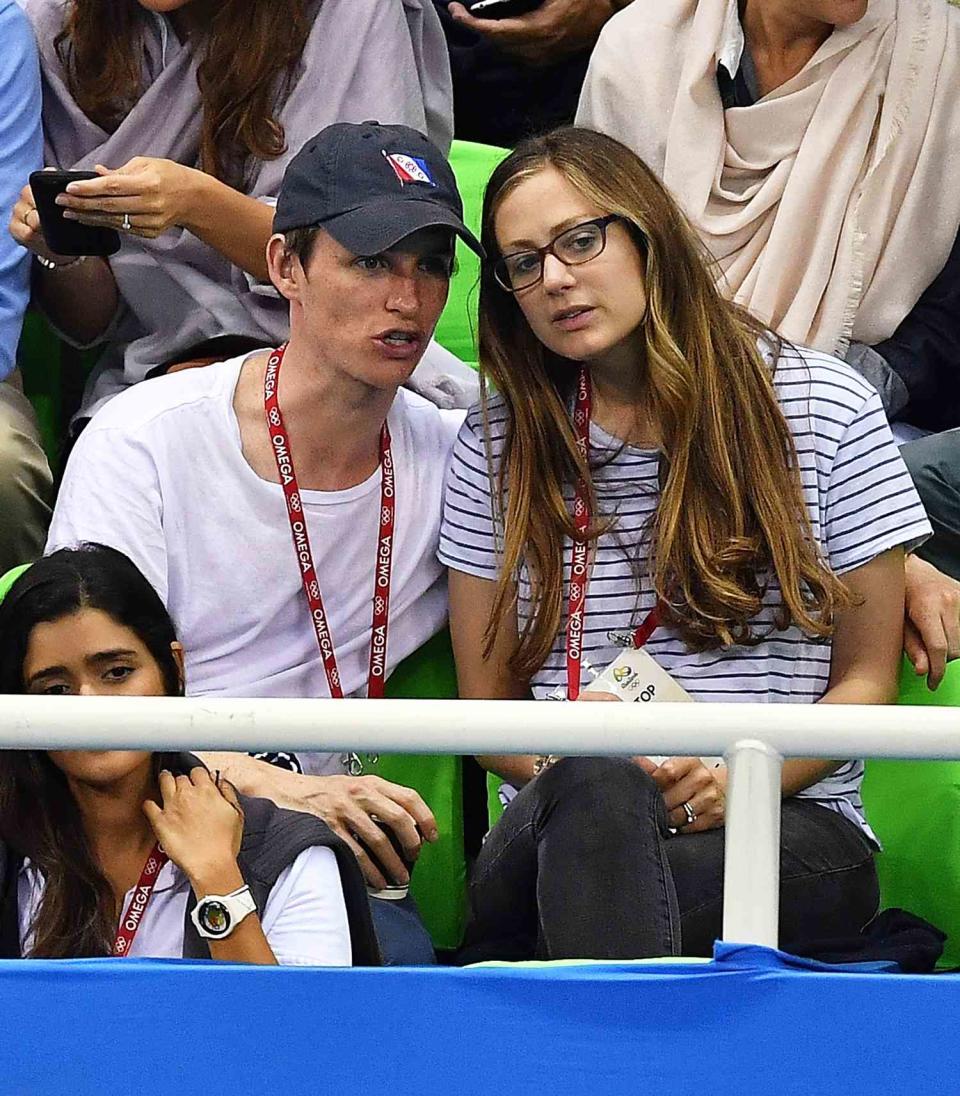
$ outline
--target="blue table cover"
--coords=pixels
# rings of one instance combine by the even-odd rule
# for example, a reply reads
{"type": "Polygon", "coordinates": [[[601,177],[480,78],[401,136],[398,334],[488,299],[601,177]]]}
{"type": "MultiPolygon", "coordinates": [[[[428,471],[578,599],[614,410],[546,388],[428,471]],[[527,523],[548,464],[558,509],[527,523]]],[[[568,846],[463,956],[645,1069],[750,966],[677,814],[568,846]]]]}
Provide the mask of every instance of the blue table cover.
{"type": "Polygon", "coordinates": [[[616,964],[473,968],[361,969],[264,968],[176,961],[101,960],[0,962],[0,1092],[5,1096],[106,1096],[110,1094],[390,1094],[396,1096],[482,1094],[599,1096],[641,1093],[700,1096],[941,1094],[960,1091],[960,976],[798,970],[776,952],[731,946],[709,964],[616,964]]]}

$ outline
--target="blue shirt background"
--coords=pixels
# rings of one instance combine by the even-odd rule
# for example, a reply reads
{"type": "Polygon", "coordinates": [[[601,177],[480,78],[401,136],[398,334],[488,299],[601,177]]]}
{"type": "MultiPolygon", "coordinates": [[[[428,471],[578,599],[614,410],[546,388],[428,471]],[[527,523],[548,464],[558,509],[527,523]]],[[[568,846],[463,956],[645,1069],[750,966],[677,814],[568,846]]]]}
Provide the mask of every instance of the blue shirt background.
{"type": "Polygon", "coordinates": [[[14,368],[24,312],[29,298],[30,258],[28,252],[14,241],[8,230],[12,209],[31,171],[42,167],[41,92],[38,55],[32,28],[15,0],[0,0],[0,164],[0,380],[5,379],[14,368]]]}

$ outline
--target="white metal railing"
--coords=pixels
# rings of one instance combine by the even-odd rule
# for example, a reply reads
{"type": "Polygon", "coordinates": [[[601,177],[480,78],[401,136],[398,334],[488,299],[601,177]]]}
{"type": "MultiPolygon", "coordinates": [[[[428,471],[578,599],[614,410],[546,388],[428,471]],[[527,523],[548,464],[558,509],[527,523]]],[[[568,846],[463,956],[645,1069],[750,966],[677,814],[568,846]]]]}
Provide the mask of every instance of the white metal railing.
{"type": "Polygon", "coordinates": [[[959,708],[782,704],[707,704],[678,705],[533,703],[526,701],[236,699],[0,696],[0,748],[83,749],[353,751],[410,753],[606,755],[663,754],[724,755],[730,771],[727,793],[723,939],[777,946],[779,890],[780,777],[785,757],[839,758],[868,757],[928,759],[960,758],[960,712],[959,708]]]}

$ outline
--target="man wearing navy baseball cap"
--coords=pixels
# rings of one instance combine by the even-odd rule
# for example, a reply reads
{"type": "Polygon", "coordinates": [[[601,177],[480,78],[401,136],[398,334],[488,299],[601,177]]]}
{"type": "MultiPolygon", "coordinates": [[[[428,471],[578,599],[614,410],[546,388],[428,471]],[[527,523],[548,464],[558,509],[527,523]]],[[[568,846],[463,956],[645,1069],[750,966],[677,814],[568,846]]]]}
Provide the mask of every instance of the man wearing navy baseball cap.
{"type": "MultiPolygon", "coordinates": [[[[84,540],[108,544],[129,555],[156,587],[175,620],[186,654],[186,688],[191,696],[378,697],[392,669],[445,627],[446,578],[436,558],[444,470],[464,412],[445,411],[403,387],[421,358],[446,300],[457,235],[479,254],[482,248],[462,221],[462,205],[451,169],[437,148],[412,128],[369,123],[331,125],[309,141],[287,166],[266,254],[272,283],[290,305],[290,339],[285,346],[162,378],[123,392],[92,420],[72,453],[54,518],[47,550],[84,540]]],[[[206,755],[240,790],[319,815],[355,850],[373,895],[401,892],[422,843],[438,840],[436,820],[417,792],[365,773],[357,754],[206,755]]],[[[387,961],[426,962],[433,953],[408,899],[371,903],[387,961]]]]}
{"type": "Polygon", "coordinates": [[[347,123],[332,124],[305,144],[286,169],[276,209],[273,231],[282,234],[296,228],[321,227],[346,248],[361,256],[388,250],[405,237],[422,228],[442,226],[453,230],[479,255],[482,247],[462,221],[462,204],[452,170],[446,160],[425,136],[406,126],[366,122],[359,125],[347,123]]]}

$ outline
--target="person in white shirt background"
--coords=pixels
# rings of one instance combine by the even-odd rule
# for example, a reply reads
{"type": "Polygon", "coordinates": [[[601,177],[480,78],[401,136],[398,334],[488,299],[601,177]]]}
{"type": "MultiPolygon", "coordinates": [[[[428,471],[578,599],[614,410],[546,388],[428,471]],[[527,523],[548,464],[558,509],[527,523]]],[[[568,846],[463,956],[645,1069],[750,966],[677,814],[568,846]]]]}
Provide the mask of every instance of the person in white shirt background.
{"type": "MultiPolygon", "coordinates": [[[[54,513],[47,550],[85,541],[110,544],[135,561],[168,607],[186,650],[186,685],[189,696],[369,696],[377,551],[384,497],[383,442],[388,437],[396,497],[384,677],[445,626],[446,576],[436,557],[444,470],[463,412],[444,411],[403,387],[424,353],[445,302],[452,268],[455,232],[479,250],[462,221],[462,206],[451,167],[430,140],[409,127],[343,123],[328,127],[307,143],[285,172],[267,257],[271,278],[290,306],[290,340],[282,354],[260,353],[146,382],[119,395],[94,417],[72,452],[54,513]],[[292,459],[280,469],[273,416],[267,424],[265,383],[269,366],[279,378],[275,389],[292,459]],[[292,469],[309,543],[307,557],[294,545],[282,481],[289,485],[292,469]],[[334,654],[323,656],[308,588],[316,585],[334,654]],[[316,582],[303,583],[302,560],[312,557],[316,582]]],[[[371,815],[392,828],[410,861],[439,834],[430,808],[416,792],[371,775],[350,775],[341,754],[299,754],[290,771],[244,755],[204,755],[242,791],[319,815],[354,850],[372,890],[410,880],[406,867],[371,815]]],[[[403,902],[373,900],[386,962],[397,957],[383,933],[409,910],[403,902]]],[[[427,960],[429,941],[401,955],[407,962],[427,960]]]]}
{"type": "MultiPolygon", "coordinates": [[[[168,755],[139,751],[22,751],[5,751],[0,758],[0,896],[5,914],[0,952],[6,956],[61,958],[100,955],[166,957],[192,956],[262,964],[350,965],[351,960],[376,962],[369,912],[356,860],[323,823],[238,794],[188,755],[168,755]],[[244,836],[246,813],[256,814],[255,832],[244,836]],[[275,861],[272,877],[263,875],[264,856],[275,861]]],[[[45,556],[18,579],[0,606],[0,692],[46,696],[174,696],[182,694],[183,652],[162,602],[133,564],[115,549],[90,545],[45,556]]]]}

